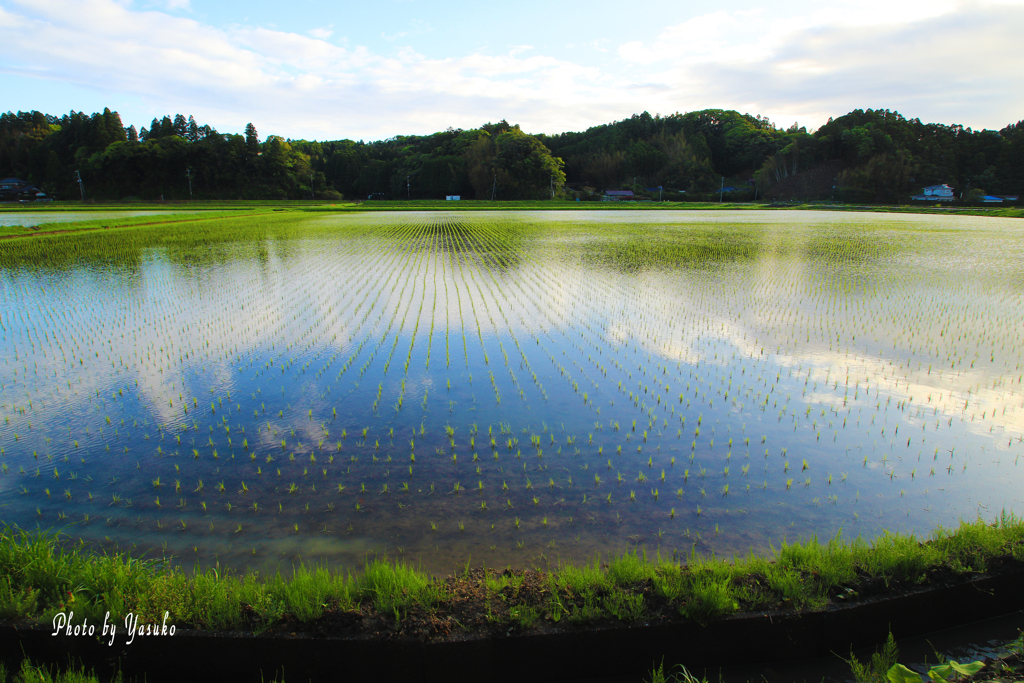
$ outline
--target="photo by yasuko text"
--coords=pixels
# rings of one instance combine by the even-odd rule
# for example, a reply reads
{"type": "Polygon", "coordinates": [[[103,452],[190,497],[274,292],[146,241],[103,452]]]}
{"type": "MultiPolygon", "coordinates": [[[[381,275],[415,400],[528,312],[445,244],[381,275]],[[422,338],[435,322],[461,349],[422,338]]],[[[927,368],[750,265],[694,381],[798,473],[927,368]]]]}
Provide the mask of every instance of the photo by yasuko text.
{"type": "MultiPolygon", "coordinates": [[[[149,623],[139,624],[138,616],[130,612],[124,619],[127,646],[132,644],[136,636],[144,637],[153,636],[175,636],[176,626],[172,624],[166,624],[170,614],[165,612],[162,623],[149,623]]],[[[62,612],[56,614],[53,619],[54,630],[51,636],[85,636],[92,637],[97,636],[97,625],[89,623],[87,618],[83,619],[81,624],[74,624],[74,611],[68,613],[62,612]]],[[[118,625],[110,620],[110,613],[106,612],[100,632],[101,637],[108,638],[108,646],[113,645],[118,625]]]]}

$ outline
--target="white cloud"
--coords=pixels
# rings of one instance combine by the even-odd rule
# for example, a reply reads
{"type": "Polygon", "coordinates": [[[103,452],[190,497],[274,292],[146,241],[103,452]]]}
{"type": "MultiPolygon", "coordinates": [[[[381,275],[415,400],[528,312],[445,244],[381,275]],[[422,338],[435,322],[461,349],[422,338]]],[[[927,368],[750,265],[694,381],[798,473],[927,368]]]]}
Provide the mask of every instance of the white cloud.
{"type": "Polygon", "coordinates": [[[815,114],[819,122],[826,111],[831,115],[842,114],[853,108],[888,108],[929,121],[993,127],[1000,127],[1020,118],[1024,108],[1024,97],[1019,89],[1002,87],[1018,78],[1018,65],[1024,56],[1018,39],[1024,29],[1024,7],[1004,7],[949,14],[901,26],[885,27],[831,27],[802,32],[763,65],[717,65],[706,73],[704,85],[714,96],[727,96],[720,84],[740,88],[762,112],[791,110],[795,114],[782,120],[815,114]]]}
{"type": "Polygon", "coordinates": [[[329,38],[333,34],[333,30],[329,27],[322,27],[320,28],[310,29],[307,33],[314,38],[321,40],[325,40],[329,38]]]}
{"type": "Polygon", "coordinates": [[[391,57],[373,54],[364,48],[346,49],[313,37],[262,28],[242,27],[218,30],[189,19],[152,12],[133,12],[108,0],[45,0],[40,4],[16,0],[22,11],[4,16],[0,37],[11,62],[16,54],[23,63],[10,71],[141,95],[159,111],[189,111],[224,127],[226,116],[234,126],[257,120],[261,129],[323,137],[386,137],[401,132],[426,132],[451,125],[469,126],[506,117],[533,124],[545,123],[537,113],[550,109],[556,93],[561,101],[552,108],[582,102],[580,80],[595,80],[598,71],[540,55],[531,56],[474,54],[450,59],[427,59],[407,47],[391,57]]]}
{"type": "Polygon", "coordinates": [[[5,30],[20,29],[26,26],[27,24],[26,20],[22,17],[7,11],[0,5],[0,30],[5,30]]]}
{"type": "MultiPolygon", "coordinates": [[[[998,128],[1022,117],[1024,97],[1012,87],[1022,55],[1018,37],[1024,30],[1024,8],[1019,4],[955,6],[947,2],[841,3],[800,16],[759,10],[712,12],[666,28],[648,41],[631,41],[600,57],[601,64],[555,58],[536,46],[519,45],[500,55],[483,50],[431,59],[408,46],[383,55],[362,46],[344,47],[327,42],[333,27],[314,28],[303,34],[249,26],[216,28],[190,18],[137,9],[112,0],[7,0],[0,9],[0,72],[93,88],[152,108],[141,116],[182,111],[226,130],[239,129],[252,120],[260,130],[296,137],[374,139],[402,133],[427,133],[453,126],[467,127],[504,118],[537,132],[579,130],[646,110],[660,113],[719,107],[764,114],[784,124],[798,119],[812,128],[853,108],[885,107],[928,120],[998,128]]],[[[599,52],[608,44],[597,39],[590,45],[599,52]]],[[[413,31],[430,31],[425,23],[413,31]]]]}
{"type": "Polygon", "coordinates": [[[779,37],[773,21],[766,21],[762,11],[734,12],[719,11],[696,17],[678,25],[667,27],[650,45],[635,40],[619,47],[619,55],[628,62],[648,64],[667,59],[686,59],[702,61],[719,60],[759,60],[779,37]]]}
{"type": "Polygon", "coordinates": [[[954,7],[947,3],[897,3],[887,15],[880,1],[856,11],[830,9],[800,20],[750,15],[741,21],[739,13],[716,12],[666,29],[649,44],[630,42],[619,47],[623,59],[658,69],[645,71],[646,80],[660,80],[673,88],[661,98],[663,111],[720,107],[765,114],[783,124],[798,118],[817,127],[830,116],[839,116],[855,108],[888,108],[929,121],[996,127],[1018,120],[1024,112],[1024,97],[1019,90],[999,86],[1013,82],[1023,55],[1018,38],[1024,28],[1024,8],[1020,5],[954,7]],[[760,36],[748,41],[747,33],[757,25],[760,36]],[[893,15],[905,21],[881,23],[893,15]]]}

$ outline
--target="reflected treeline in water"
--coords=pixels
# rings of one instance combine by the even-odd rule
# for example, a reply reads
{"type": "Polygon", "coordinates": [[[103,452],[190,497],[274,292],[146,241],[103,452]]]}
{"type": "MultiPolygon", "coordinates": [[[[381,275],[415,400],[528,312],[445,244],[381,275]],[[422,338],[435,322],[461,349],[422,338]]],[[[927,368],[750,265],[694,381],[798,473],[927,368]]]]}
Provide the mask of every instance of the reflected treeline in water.
{"type": "Polygon", "coordinates": [[[0,498],[5,521],[27,528],[66,527],[77,537],[106,546],[174,556],[180,564],[284,571],[300,560],[358,569],[370,554],[402,557],[432,571],[448,571],[468,558],[494,566],[532,566],[644,548],[670,556],[761,552],[787,538],[920,531],[1014,503],[1022,481],[1021,358],[1024,330],[1004,322],[1024,317],[1017,272],[1006,257],[1023,251],[1015,222],[962,218],[792,213],[494,214],[265,215],[20,240],[2,246],[0,331],[0,498]]]}

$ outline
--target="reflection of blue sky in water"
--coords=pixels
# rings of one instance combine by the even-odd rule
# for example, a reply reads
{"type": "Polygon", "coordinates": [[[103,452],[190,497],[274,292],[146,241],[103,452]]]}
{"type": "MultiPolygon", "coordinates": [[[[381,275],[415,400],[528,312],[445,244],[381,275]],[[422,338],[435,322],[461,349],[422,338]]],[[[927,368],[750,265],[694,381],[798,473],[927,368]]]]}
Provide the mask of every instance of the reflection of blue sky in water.
{"type": "Polygon", "coordinates": [[[483,233],[466,229],[486,217],[407,214],[311,218],[310,238],[199,247],[192,256],[150,249],[137,267],[80,268],[60,273],[4,272],[2,445],[7,473],[0,480],[6,521],[28,527],[64,526],[90,540],[168,549],[188,564],[194,561],[269,567],[301,557],[358,566],[366,552],[401,553],[440,571],[464,556],[496,565],[615,552],[637,543],[651,549],[740,552],[808,534],[875,535],[885,528],[926,532],[937,525],[1018,508],[1024,410],[1021,405],[1020,330],[1004,321],[1022,319],[1019,271],[1004,256],[1021,251],[1010,222],[961,219],[804,214],[682,214],[700,229],[748,224],[762,245],[756,258],[630,271],[580,262],[579,253],[616,238],[606,226],[629,221],[624,234],[671,234],[680,214],[505,215],[483,233]],[[380,226],[365,236],[344,241],[336,231],[347,224],[380,226]],[[527,229],[511,249],[494,235],[517,235],[527,229]],[[865,256],[865,240],[884,246],[865,256]]]}

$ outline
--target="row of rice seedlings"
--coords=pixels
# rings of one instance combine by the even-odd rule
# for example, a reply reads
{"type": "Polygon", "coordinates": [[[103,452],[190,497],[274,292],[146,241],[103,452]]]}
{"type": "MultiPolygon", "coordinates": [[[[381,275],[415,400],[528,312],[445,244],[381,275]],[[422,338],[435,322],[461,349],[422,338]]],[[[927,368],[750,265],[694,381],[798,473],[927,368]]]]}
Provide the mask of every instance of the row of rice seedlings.
{"type": "MultiPolygon", "coordinates": [[[[545,350],[548,358],[551,362],[553,367],[559,372],[559,376],[566,378],[566,385],[571,386],[574,393],[579,393],[582,382],[578,382],[573,378],[574,373],[569,370],[569,365],[583,375],[583,379],[593,384],[597,382],[594,378],[588,376],[584,366],[585,361],[587,363],[586,367],[590,367],[599,372],[602,377],[608,370],[608,365],[604,363],[597,363],[593,360],[594,356],[593,351],[597,351],[598,356],[603,355],[601,346],[602,340],[598,336],[597,328],[586,322],[591,319],[590,313],[586,313],[566,318],[553,318],[546,314],[542,306],[536,306],[536,310],[531,314],[542,319],[547,318],[549,322],[548,329],[560,337],[562,341],[556,346],[548,348],[548,341],[541,343],[541,337],[536,337],[538,346],[545,350]],[[566,348],[566,344],[578,354],[576,358],[569,357],[567,361],[562,361],[555,357],[555,349],[566,348]],[[573,328],[577,319],[584,321],[578,328],[573,328]],[[576,341],[576,333],[578,329],[582,342],[576,341]],[[589,350],[589,358],[584,359],[583,354],[589,350]]],[[[686,423],[686,416],[682,414],[682,409],[676,414],[675,408],[676,402],[667,400],[671,394],[669,384],[671,378],[666,374],[672,367],[669,363],[652,362],[650,352],[639,356],[640,363],[636,367],[635,371],[629,368],[625,363],[616,359],[613,366],[618,373],[626,373],[622,377],[629,381],[633,380],[633,373],[637,372],[637,378],[647,378],[647,385],[639,381],[635,388],[622,387],[623,380],[619,380],[619,391],[624,397],[628,396],[634,410],[640,410],[644,417],[648,428],[635,432],[631,429],[626,432],[627,442],[635,433],[637,440],[637,449],[641,448],[647,444],[646,432],[650,429],[654,437],[654,424],[652,408],[664,411],[665,416],[658,426],[662,429],[666,428],[668,419],[675,417],[679,420],[677,437],[681,436],[682,430],[686,423]],[[648,405],[646,401],[650,391],[649,387],[655,387],[658,392],[656,398],[652,401],[652,405],[648,405]]],[[[487,314],[494,332],[498,333],[498,326],[489,310],[490,301],[496,302],[503,299],[505,303],[509,303],[508,297],[504,295],[503,290],[490,270],[490,261],[485,259],[477,263],[476,267],[471,267],[466,255],[467,251],[464,246],[469,242],[452,237],[452,244],[459,244],[462,255],[455,258],[461,275],[463,284],[466,288],[466,293],[471,302],[474,295],[470,283],[472,282],[483,306],[483,311],[487,314]],[[478,276],[485,272],[489,274],[481,280],[478,276]],[[481,271],[480,262],[484,266],[481,271]],[[487,292],[483,291],[486,286],[487,292]]],[[[742,384],[738,387],[732,387],[732,381],[736,374],[736,368],[740,370],[739,377],[743,378],[748,376],[752,377],[756,372],[758,379],[764,381],[767,390],[767,378],[762,380],[762,375],[767,375],[770,365],[767,359],[756,358],[751,353],[748,358],[754,362],[748,365],[744,358],[740,355],[738,366],[732,362],[728,379],[724,375],[720,375],[714,379],[721,382],[720,386],[725,388],[727,399],[729,391],[735,389],[737,395],[749,395],[752,387],[746,387],[747,391],[744,393],[742,384]],[[726,378],[731,381],[726,382],[726,378]]],[[[821,429],[817,429],[817,418],[825,417],[823,407],[820,415],[816,413],[812,421],[810,410],[804,411],[802,415],[796,410],[790,411],[787,400],[780,412],[780,416],[792,416],[794,428],[809,423],[808,428],[817,431],[819,440],[821,429]]],[[[700,439],[700,420],[694,428],[691,416],[691,426],[694,430],[694,436],[690,451],[692,460],[692,454],[700,454],[705,449],[715,452],[714,439],[714,426],[710,432],[710,438],[706,443],[700,439]],[[701,448],[697,449],[699,440],[701,448]]],[[[706,399],[709,389],[714,389],[710,384],[710,376],[706,380],[704,372],[694,372],[694,367],[689,367],[686,388],[690,390],[690,380],[695,384],[693,398],[697,398],[701,383],[708,381],[709,386],[705,390],[701,400],[706,399]]],[[[556,278],[553,283],[549,278],[543,281],[539,279],[534,281],[537,291],[543,292],[544,288],[559,289],[564,285],[559,281],[563,278],[556,278]]],[[[599,312],[601,308],[597,304],[598,298],[584,295],[577,295],[576,300],[579,304],[590,305],[589,312],[599,312]]],[[[512,339],[516,337],[505,311],[505,306],[497,306],[498,317],[503,317],[512,339]]],[[[611,453],[611,448],[614,444],[608,443],[599,438],[598,443],[594,443],[592,438],[587,445],[596,446],[598,456],[602,455],[601,450],[607,446],[611,453]]],[[[483,335],[480,325],[480,321],[477,317],[476,324],[481,343],[481,351],[484,355],[486,365],[487,350],[483,342],[483,335]]],[[[491,252],[497,254],[493,262],[502,264],[506,263],[504,253],[501,249],[496,249],[492,247],[491,252]]],[[[638,347],[643,348],[643,338],[637,337],[633,342],[633,354],[636,358],[638,347]]],[[[804,377],[804,390],[801,394],[806,394],[809,381],[811,377],[811,368],[808,368],[804,377]]],[[[567,436],[567,443],[558,445],[556,452],[560,451],[563,445],[567,446],[574,451],[579,451],[579,445],[569,442],[567,436]]],[[[498,337],[498,347],[508,366],[508,355],[502,342],[498,337]]],[[[684,379],[680,373],[687,367],[676,364],[674,369],[678,376],[680,386],[684,379]]],[[[308,343],[316,343],[316,337],[311,328],[305,332],[301,332],[301,336],[305,335],[311,337],[308,343]]],[[[496,396],[500,396],[496,378],[491,373],[490,378],[496,396]]],[[[628,454],[630,443],[620,443],[614,446],[616,455],[620,454],[623,446],[627,446],[628,454]]],[[[483,234],[483,242],[477,238],[477,244],[486,244],[489,239],[486,230],[477,230],[483,234]]],[[[215,442],[211,439],[209,444],[215,457],[217,447],[223,445],[219,442],[215,442]]],[[[830,406],[831,410],[829,416],[838,419],[840,413],[838,408],[830,406]]],[[[857,401],[860,397],[859,387],[855,381],[853,401],[857,401]]],[[[305,448],[302,444],[302,437],[300,434],[294,443],[288,445],[305,448]]],[[[216,406],[211,406],[211,411],[223,410],[223,399],[221,399],[216,406]]],[[[520,354],[526,364],[530,368],[528,355],[520,348],[520,354]]],[[[410,344],[410,348],[407,358],[407,365],[412,353],[412,345],[415,341],[415,333],[410,344]]],[[[774,391],[774,385],[771,390],[765,391],[766,399],[763,405],[767,407],[767,399],[774,391]]],[[[514,373],[509,367],[509,375],[513,382],[513,387],[517,386],[514,373]]],[[[520,323],[525,324],[524,309],[520,307],[520,323]]],[[[888,469],[889,481],[893,481],[895,470],[888,469]]],[[[714,350],[716,359],[721,348],[715,345],[710,348],[714,350]]],[[[232,445],[231,436],[227,436],[227,447],[230,452],[232,445]]],[[[855,417],[849,409],[844,417],[844,428],[847,417],[855,417]]],[[[387,333],[377,343],[378,348],[381,344],[386,343],[387,333]]],[[[782,467],[782,474],[785,475],[788,469],[784,460],[782,467]]],[[[727,462],[731,456],[732,449],[725,450],[727,462]]],[[[457,467],[457,454],[452,454],[453,465],[457,467]]],[[[397,311],[397,307],[392,310],[391,320],[394,321],[397,311]]],[[[713,411],[712,399],[707,399],[709,403],[705,406],[713,411]]],[[[628,340],[622,349],[625,353],[629,352],[628,340]]],[[[414,250],[422,247],[423,241],[415,243],[414,250]]],[[[801,377],[802,367],[797,366],[797,377],[801,377]]],[[[880,435],[884,437],[886,426],[882,425],[880,435]]],[[[790,365],[788,378],[792,379],[793,369],[790,365]]],[[[728,476],[728,464],[723,467],[725,476],[728,476]]],[[[880,462],[885,463],[886,454],[882,453],[880,462]]],[[[404,394],[404,386],[406,378],[401,378],[401,384],[404,394]]],[[[636,427],[636,419],[630,417],[629,421],[636,427]]],[[[464,225],[460,230],[464,233],[470,232],[464,225]]],[[[425,292],[426,276],[425,272],[422,280],[425,292]]],[[[574,278],[566,277],[565,282],[574,282],[574,278]]],[[[537,376],[533,372],[536,385],[540,386],[537,376]]],[[[643,330],[644,323],[642,318],[638,327],[643,330]]],[[[313,411],[309,410],[309,418],[312,423],[313,411]]],[[[363,446],[367,447],[365,431],[364,433],[363,446]]],[[[780,373],[776,373],[776,383],[780,381],[780,373]]],[[[688,479],[684,473],[683,479],[684,487],[688,479]]],[[[244,434],[245,425],[240,425],[241,433],[244,434]]],[[[394,293],[398,280],[391,286],[394,293]]],[[[912,468],[910,476],[913,480],[915,470],[912,468]]],[[[392,349],[397,342],[397,335],[392,343],[392,349]]],[[[690,399],[686,398],[687,408],[689,408],[690,399]]],[[[551,278],[543,275],[546,271],[541,269],[542,277],[551,278]]],[[[762,488],[768,489],[767,480],[762,488]]],[[[758,402],[762,391],[758,389],[758,402]]],[[[682,393],[678,405],[682,406],[682,393]]],[[[588,397],[584,397],[584,402],[589,403],[588,397]]],[[[229,406],[226,411],[230,414],[232,410],[229,406]]],[[[736,355],[734,351],[732,360],[736,360],[736,355]]],[[[267,433],[269,437],[271,431],[268,426],[267,433]]],[[[744,457],[749,457],[749,448],[744,457]]],[[[379,446],[381,441],[377,440],[375,445],[379,446]]],[[[528,325],[523,324],[525,329],[530,329],[528,325]]],[[[226,433],[230,434],[230,430],[225,427],[226,433]]],[[[766,461],[765,470],[767,474],[768,466],[766,461]]],[[[524,299],[529,300],[531,296],[527,295],[524,299]]],[[[538,452],[539,459],[542,459],[542,454],[538,452]]],[[[600,391],[595,391],[595,395],[600,395],[600,391]]],[[[727,439],[732,442],[732,434],[727,439]]],[[[435,299],[438,291],[434,289],[435,299]]],[[[406,274],[406,283],[410,275],[406,274]]],[[[543,339],[549,339],[546,333],[543,339]]],[[[383,388],[379,384],[378,392],[383,388]]],[[[778,398],[776,404],[774,408],[778,408],[778,398]]],[[[460,287],[455,287],[457,294],[460,287]]],[[[315,327],[319,320],[313,322],[315,327]]],[[[381,309],[382,317],[385,309],[381,309]]],[[[466,357],[468,369],[468,353],[466,357]]],[[[408,368],[406,368],[406,376],[408,376],[408,368]]],[[[238,408],[241,413],[241,407],[239,403],[238,408]]],[[[421,315],[422,313],[422,298],[421,300],[421,315]]],[[[545,397],[547,393],[541,390],[545,397]]],[[[520,346],[516,340],[516,347],[520,346]]],[[[297,376],[302,374],[301,369],[297,376]]],[[[722,393],[720,388],[717,393],[722,393]]],[[[749,440],[749,435],[744,438],[749,440]]],[[[654,333],[648,333],[649,337],[654,333]]],[[[811,390],[817,390],[816,386],[811,390]]],[[[920,415],[920,409],[916,412],[920,415]]],[[[448,282],[445,280],[446,288],[448,282]]],[[[566,294],[565,289],[562,296],[566,294]]],[[[365,364],[364,368],[370,366],[365,364]]],[[[400,300],[404,299],[399,295],[400,300]]],[[[570,298],[575,295],[570,294],[570,298]]],[[[762,411],[766,410],[762,406],[762,411]]],[[[455,446],[454,442],[450,445],[455,446]]],[[[521,395],[522,389],[519,389],[521,395]]],[[[898,425],[896,429],[898,434],[898,425]]],[[[838,435],[838,429],[835,434],[838,435]]],[[[583,463],[586,465],[591,463],[583,463]]]]}
{"type": "MultiPolygon", "coordinates": [[[[513,326],[506,313],[506,309],[512,307],[512,303],[509,299],[506,290],[500,286],[490,268],[489,259],[480,259],[489,277],[490,288],[490,296],[484,295],[478,283],[478,289],[486,306],[489,299],[497,301],[499,294],[506,305],[497,307],[499,314],[505,323],[505,327],[523,362],[522,365],[525,371],[530,373],[541,392],[544,396],[543,386],[539,382],[514,330],[513,326]]],[[[509,357],[500,338],[500,333],[492,317],[490,318],[508,371],[514,387],[518,389],[519,396],[525,401],[525,395],[509,362],[509,357]]],[[[502,249],[494,248],[494,260],[503,267],[508,267],[508,262],[502,249]]],[[[460,225],[460,236],[463,242],[468,245],[468,237],[466,237],[466,226],[460,225]]],[[[529,329],[524,320],[520,316],[520,322],[524,324],[524,328],[529,329]]],[[[486,240],[488,236],[485,232],[484,239],[486,240]]]]}

